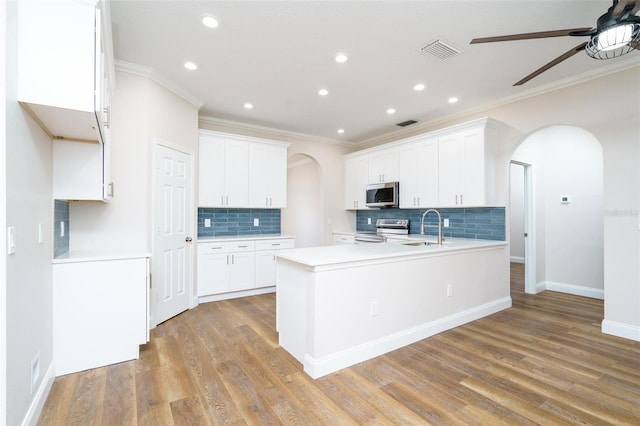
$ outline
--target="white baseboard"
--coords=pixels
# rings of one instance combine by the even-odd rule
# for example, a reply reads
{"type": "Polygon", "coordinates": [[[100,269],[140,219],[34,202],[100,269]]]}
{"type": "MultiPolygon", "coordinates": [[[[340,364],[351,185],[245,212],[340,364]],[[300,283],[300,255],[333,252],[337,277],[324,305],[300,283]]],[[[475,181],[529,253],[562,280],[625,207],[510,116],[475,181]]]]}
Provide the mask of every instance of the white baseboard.
{"type": "Polygon", "coordinates": [[[486,304],[415,327],[398,333],[335,353],[321,358],[315,359],[308,355],[304,355],[304,371],[315,379],[339,370],[381,355],[416,342],[431,336],[492,314],[511,307],[513,302],[509,296],[486,304]]]}
{"type": "Polygon", "coordinates": [[[636,326],[617,322],[604,319],[601,324],[601,330],[603,333],[637,341],[640,341],[640,326],[636,326]]]}
{"type": "Polygon", "coordinates": [[[267,287],[255,289],[232,292],[213,295],[205,296],[200,296],[198,299],[198,303],[206,303],[216,301],[225,300],[256,295],[264,294],[269,293],[273,293],[277,290],[275,286],[270,286],[272,287],[267,287]]]}
{"type": "Polygon", "coordinates": [[[40,385],[37,390],[35,395],[23,420],[22,425],[27,426],[36,425],[38,419],[41,413],[54,381],[55,377],[55,363],[52,361],[43,377],[40,385]]]}
{"type": "Polygon", "coordinates": [[[604,300],[604,289],[600,289],[589,287],[575,285],[550,281],[544,281],[536,285],[536,291],[539,292],[545,290],[555,291],[570,294],[603,300],[604,300]]]}
{"type": "Polygon", "coordinates": [[[525,261],[524,257],[512,256],[510,258],[510,262],[515,263],[519,263],[524,264],[525,262],[525,261]]]}

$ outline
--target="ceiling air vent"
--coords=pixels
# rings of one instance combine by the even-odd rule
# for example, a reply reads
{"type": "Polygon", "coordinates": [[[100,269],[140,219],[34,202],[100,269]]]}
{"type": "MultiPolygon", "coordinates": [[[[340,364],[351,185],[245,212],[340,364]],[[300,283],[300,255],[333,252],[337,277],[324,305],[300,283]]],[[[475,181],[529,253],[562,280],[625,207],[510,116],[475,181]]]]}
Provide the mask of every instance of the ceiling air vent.
{"type": "Polygon", "coordinates": [[[415,120],[409,120],[399,123],[396,124],[397,126],[404,127],[417,123],[417,121],[415,120]]]}
{"type": "Polygon", "coordinates": [[[462,51],[445,42],[441,39],[437,39],[430,42],[424,46],[419,50],[421,54],[432,56],[444,60],[458,55],[462,51]]]}

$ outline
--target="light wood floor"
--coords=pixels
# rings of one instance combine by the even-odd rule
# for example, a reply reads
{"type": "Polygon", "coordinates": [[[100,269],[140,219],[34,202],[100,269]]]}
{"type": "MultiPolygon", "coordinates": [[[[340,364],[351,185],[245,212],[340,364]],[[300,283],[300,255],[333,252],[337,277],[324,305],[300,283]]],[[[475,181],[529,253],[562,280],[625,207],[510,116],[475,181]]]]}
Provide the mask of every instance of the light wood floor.
{"type": "Polygon", "coordinates": [[[523,294],[523,267],[514,263],[512,273],[513,308],[432,337],[396,351],[313,381],[302,370],[300,364],[278,346],[275,328],[275,298],[274,294],[203,304],[154,328],[151,341],[141,349],[141,359],[57,378],[38,422],[42,425],[123,425],[296,424],[300,425],[399,424],[483,424],[589,424],[640,425],[640,343],[602,334],[599,327],[604,314],[602,301],[546,291],[535,296],[523,294]]]}

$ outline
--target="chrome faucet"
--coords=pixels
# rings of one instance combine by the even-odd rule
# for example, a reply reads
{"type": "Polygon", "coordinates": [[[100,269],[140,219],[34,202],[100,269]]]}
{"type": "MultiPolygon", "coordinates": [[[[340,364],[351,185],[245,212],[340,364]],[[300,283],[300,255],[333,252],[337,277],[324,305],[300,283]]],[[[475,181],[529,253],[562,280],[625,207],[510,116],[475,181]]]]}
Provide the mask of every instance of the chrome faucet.
{"type": "Polygon", "coordinates": [[[438,246],[443,244],[442,231],[442,222],[441,215],[439,211],[435,209],[428,209],[423,213],[421,222],[420,233],[422,235],[424,235],[424,220],[426,215],[431,212],[435,212],[437,214],[438,220],[438,233],[437,242],[438,246]]]}

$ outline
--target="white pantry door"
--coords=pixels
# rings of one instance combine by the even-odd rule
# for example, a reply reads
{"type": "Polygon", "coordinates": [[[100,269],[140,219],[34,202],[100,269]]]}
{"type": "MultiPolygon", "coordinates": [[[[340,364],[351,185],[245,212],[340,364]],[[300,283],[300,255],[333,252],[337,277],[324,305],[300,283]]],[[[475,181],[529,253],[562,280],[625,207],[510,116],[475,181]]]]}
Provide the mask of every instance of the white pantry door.
{"type": "Polygon", "coordinates": [[[191,259],[193,254],[192,243],[193,198],[192,177],[192,155],[156,143],[154,166],[155,181],[154,196],[154,237],[152,290],[153,324],[156,325],[188,309],[190,304],[190,296],[192,285],[191,259]]]}

